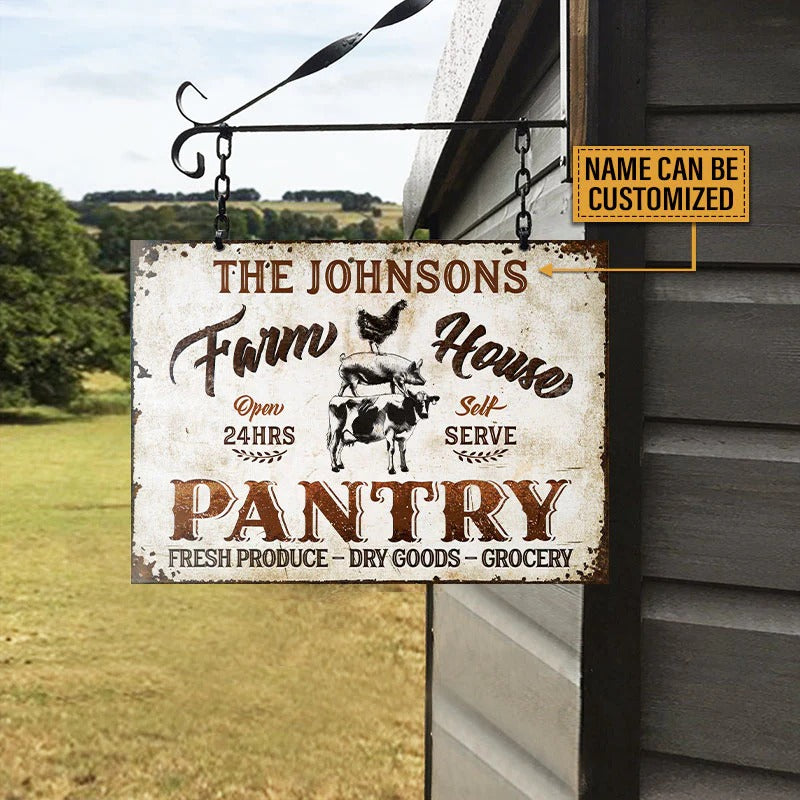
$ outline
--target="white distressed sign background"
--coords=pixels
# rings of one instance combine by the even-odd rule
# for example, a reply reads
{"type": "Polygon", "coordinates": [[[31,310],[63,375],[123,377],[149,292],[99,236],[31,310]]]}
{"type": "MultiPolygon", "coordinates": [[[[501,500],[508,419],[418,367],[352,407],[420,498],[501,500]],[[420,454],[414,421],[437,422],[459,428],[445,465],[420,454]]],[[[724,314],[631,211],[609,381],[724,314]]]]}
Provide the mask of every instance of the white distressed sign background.
{"type": "Polygon", "coordinates": [[[571,273],[548,278],[538,272],[547,263],[589,269],[604,265],[604,247],[583,242],[537,243],[523,253],[514,242],[432,243],[314,242],[306,243],[231,243],[220,253],[209,244],[159,244],[133,247],[133,581],[606,581],[605,512],[605,419],[606,287],[602,273],[571,273]]]}

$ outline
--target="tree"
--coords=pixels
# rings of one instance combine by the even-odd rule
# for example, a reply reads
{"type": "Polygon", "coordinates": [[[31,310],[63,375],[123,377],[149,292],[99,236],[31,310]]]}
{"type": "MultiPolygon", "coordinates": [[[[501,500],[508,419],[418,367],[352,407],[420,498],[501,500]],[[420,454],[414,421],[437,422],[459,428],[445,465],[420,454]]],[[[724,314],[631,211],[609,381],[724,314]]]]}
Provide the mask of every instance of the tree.
{"type": "Polygon", "coordinates": [[[348,240],[365,240],[369,241],[378,239],[378,233],[377,228],[372,218],[366,218],[358,223],[352,223],[344,227],[341,232],[341,238],[348,240]]]}
{"type": "Polygon", "coordinates": [[[398,227],[383,227],[380,231],[378,238],[385,241],[402,241],[406,238],[402,229],[398,227]]]}
{"type": "Polygon", "coordinates": [[[99,229],[96,240],[98,250],[96,261],[100,269],[105,272],[124,272],[128,270],[131,236],[130,213],[116,207],[108,205],[93,207],[88,213],[81,215],[80,220],[99,229]]]}
{"type": "Polygon", "coordinates": [[[239,188],[231,191],[230,199],[240,201],[256,201],[260,200],[260,193],[253,188],[239,188]]]}
{"type": "Polygon", "coordinates": [[[81,393],[81,375],[88,370],[103,369],[126,373],[128,360],[128,340],[125,334],[125,286],[118,277],[103,275],[93,264],[94,244],[60,194],[48,184],[35,182],[11,169],[3,168],[0,172],[0,406],[43,404],[65,407],[81,393]]]}
{"type": "Polygon", "coordinates": [[[354,210],[365,211],[369,209],[371,205],[382,202],[381,198],[370,193],[359,194],[346,190],[299,190],[297,191],[286,191],[281,198],[285,201],[300,202],[333,202],[340,203],[343,210],[354,210]]]}
{"type": "Polygon", "coordinates": [[[326,214],[320,221],[318,233],[320,239],[329,240],[335,239],[339,233],[338,223],[335,217],[330,214],[326,214]]]}

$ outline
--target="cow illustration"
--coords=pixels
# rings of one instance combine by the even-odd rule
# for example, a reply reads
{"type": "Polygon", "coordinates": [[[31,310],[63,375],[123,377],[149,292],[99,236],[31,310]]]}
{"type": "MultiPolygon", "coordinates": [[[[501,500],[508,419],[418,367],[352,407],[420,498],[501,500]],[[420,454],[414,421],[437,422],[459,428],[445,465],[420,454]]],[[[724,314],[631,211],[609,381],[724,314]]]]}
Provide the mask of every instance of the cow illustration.
{"type": "Polygon", "coordinates": [[[368,443],[386,441],[389,474],[395,474],[394,458],[396,445],[399,450],[401,472],[407,472],[406,451],[406,442],[414,430],[418,420],[428,418],[431,405],[438,402],[439,396],[430,396],[423,392],[414,393],[410,392],[403,394],[385,394],[367,397],[356,397],[334,396],[329,403],[329,427],[327,442],[333,471],[337,472],[344,468],[341,457],[343,447],[357,442],[368,443]]]}

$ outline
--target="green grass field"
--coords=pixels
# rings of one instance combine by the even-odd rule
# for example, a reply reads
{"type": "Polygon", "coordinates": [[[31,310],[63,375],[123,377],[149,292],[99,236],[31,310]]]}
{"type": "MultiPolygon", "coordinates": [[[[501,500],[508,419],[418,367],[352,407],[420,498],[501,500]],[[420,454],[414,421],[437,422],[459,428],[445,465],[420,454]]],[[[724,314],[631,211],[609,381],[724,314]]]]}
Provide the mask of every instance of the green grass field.
{"type": "Polygon", "coordinates": [[[248,585],[188,586],[129,585],[129,418],[121,415],[62,419],[44,424],[0,425],[0,800],[118,798],[122,800],[176,799],[271,800],[384,798],[391,800],[423,797],[424,590],[420,587],[248,585]]]}
{"type": "MultiPolygon", "coordinates": [[[[268,208],[278,212],[284,209],[312,216],[322,217],[329,214],[335,217],[340,228],[358,222],[371,215],[354,211],[342,211],[339,203],[280,201],[229,201],[228,208],[252,208],[258,211],[268,208]]],[[[402,206],[394,203],[383,203],[376,206],[381,209],[381,217],[373,218],[378,229],[387,228],[402,228],[402,206]]],[[[130,211],[137,211],[147,206],[156,207],[173,204],[169,202],[121,202],[109,204],[130,211]]],[[[213,202],[197,201],[182,203],[184,205],[207,205],[214,206],[213,202]]]]}

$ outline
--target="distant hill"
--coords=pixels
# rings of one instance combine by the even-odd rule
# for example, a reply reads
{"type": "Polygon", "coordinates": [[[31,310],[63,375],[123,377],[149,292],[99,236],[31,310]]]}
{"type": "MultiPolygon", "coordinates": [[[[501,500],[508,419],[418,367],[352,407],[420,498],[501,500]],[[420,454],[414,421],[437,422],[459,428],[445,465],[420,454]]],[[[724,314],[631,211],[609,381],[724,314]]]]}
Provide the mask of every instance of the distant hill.
{"type": "MultiPolygon", "coordinates": [[[[381,198],[368,192],[355,192],[348,190],[327,190],[305,189],[285,192],[280,200],[263,200],[256,188],[237,188],[231,191],[228,206],[231,210],[254,211],[260,215],[268,209],[276,213],[286,211],[315,218],[332,217],[340,230],[372,219],[379,234],[385,230],[395,236],[402,228],[402,207],[394,203],[383,202],[381,198]]],[[[139,212],[148,207],[158,209],[166,205],[188,207],[216,202],[213,190],[192,193],[126,189],[89,192],[79,201],[71,204],[86,225],[94,229],[104,206],[112,207],[131,212],[139,212]]]]}
{"type": "MultiPolygon", "coordinates": [[[[309,202],[280,200],[232,201],[227,204],[230,209],[251,209],[261,212],[266,208],[278,212],[285,210],[321,218],[328,215],[333,216],[340,228],[362,221],[366,218],[372,218],[379,231],[387,228],[402,229],[402,206],[394,203],[377,203],[371,207],[380,213],[376,216],[373,211],[343,211],[340,202],[309,202]]],[[[178,200],[174,201],[154,201],[110,202],[109,205],[128,211],[138,211],[147,206],[158,207],[171,204],[190,205],[214,205],[213,196],[211,200],[197,201],[178,200]]]]}
{"type": "MultiPolygon", "coordinates": [[[[401,206],[390,203],[375,204],[366,211],[342,210],[341,204],[334,202],[258,201],[239,200],[228,202],[231,238],[245,240],[290,241],[319,240],[403,240],[401,206]]],[[[128,269],[129,241],[143,239],[182,241],[207,240],[212,234],[216,207],[214,201],[148,201],[129,202],[81,202],[69,204],[82,225],[89,231],[97,246],[96,264],[103,272],[124,274],[128,269]]]]}

